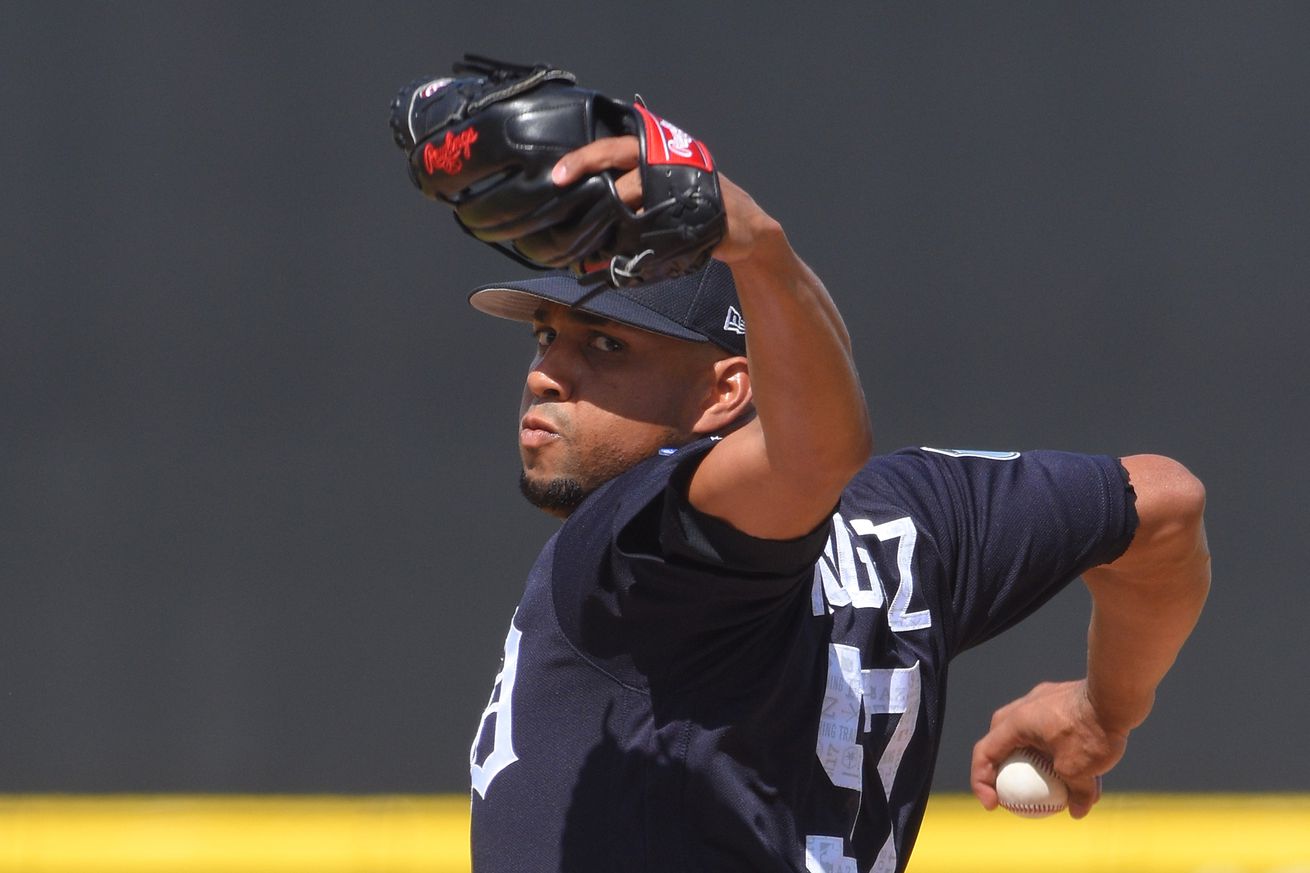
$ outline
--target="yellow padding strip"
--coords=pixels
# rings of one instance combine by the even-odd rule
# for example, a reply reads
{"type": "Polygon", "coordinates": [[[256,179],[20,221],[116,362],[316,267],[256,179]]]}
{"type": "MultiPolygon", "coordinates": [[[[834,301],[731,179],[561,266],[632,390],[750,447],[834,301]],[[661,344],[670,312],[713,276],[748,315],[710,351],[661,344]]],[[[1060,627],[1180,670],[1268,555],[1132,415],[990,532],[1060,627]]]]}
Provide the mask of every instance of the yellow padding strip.
{"type": "Polygon", "coordinates": [[[1282,873],[1310,873],[1310,795],[1107,795],[1087,818],[1077,822],[1064,815],[1035,820],[1023,819],[1003,811],[985,812],[971,796],[933,796],[909,869],[911,873],[1012,873],[1019,871],[1074,873],[1282,873]]]}
{"type": "Polygon", "coordinates": [[[0,798],[0,872],[20,873],[248,873],[453,873],[467,871],[469,802],[466,797],[162,796],[29,796],[0,798]]]}
{"type": "MultiPolygon", "coordinates": [[[[40,796],[0,796],[0,873],[326,873],[466,873],[468,869],[468,801],[466,797],[178,796],[40,796]]],[[[1310,873],[1310,795],[1110,795],[1081,823],[1064,816],[1026,821],[1003,812],[985,813],[969,796],[937,795],[931,802],[909,873],[1074,873],[1112,871],[1134,873],[1310,873]]]]}

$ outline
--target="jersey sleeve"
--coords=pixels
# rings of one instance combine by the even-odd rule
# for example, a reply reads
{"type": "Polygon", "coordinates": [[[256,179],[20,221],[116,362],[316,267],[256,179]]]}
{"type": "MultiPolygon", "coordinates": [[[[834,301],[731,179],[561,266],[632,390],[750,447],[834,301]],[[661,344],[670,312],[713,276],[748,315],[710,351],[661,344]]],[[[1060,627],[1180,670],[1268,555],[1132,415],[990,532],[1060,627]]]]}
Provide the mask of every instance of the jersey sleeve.
{"type": "Polygon", "coordinates": [[[927,449],[904,453],[911,466],[920,468],[920,476],[907,475],[902,484],[918,493],[945,569],[946,590],[937,592],[950,620],[947,641],[953,655],[982,643],[1023,619],[1089,568],[1113,561],[1127,549],[1138,525],[1133,493],[1125,470],[1116,458],[1050,451],[1015,453],[976,453],[927,449]]]}

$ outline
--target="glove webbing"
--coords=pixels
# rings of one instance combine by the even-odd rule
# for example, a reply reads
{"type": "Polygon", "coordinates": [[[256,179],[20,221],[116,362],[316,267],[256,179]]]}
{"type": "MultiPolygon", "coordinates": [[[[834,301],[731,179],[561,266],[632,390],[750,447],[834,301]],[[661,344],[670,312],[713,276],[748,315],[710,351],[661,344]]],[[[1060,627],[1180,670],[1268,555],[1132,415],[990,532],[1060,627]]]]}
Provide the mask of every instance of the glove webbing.
{"type": "Polygon", "coordinates": [[[500,61],[484,56],[473,54],[466,54],[463,61],[453,64],[453,71],[457,73],[469,73],[487,78],[494,83],[509,82],[508,86],[488,94],[466,105],[463,117],[467,117],[496,102],[530,90],[547,81],[557,80],[576,84],[576,76],[569,72],[543,64],[531,66],[500,61]]]}

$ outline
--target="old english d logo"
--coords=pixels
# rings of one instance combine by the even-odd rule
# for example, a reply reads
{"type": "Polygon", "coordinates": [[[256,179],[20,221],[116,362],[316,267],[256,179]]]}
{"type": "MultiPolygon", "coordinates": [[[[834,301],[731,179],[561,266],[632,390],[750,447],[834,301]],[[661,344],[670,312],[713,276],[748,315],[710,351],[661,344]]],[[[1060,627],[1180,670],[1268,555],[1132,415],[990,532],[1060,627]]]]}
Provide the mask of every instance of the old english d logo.
{"type": "Polygon", "coordinates": [[[482,715],[470,752],[471,788],[485,799],[487,790],[496,775],[518,759],[513,747],[512,736],[512,698],[518,662],[521,633],[512,623],[505,643],[503,667],[496,678],[491,698],[482,715]],[[478,755],[488,719],[495,716],[492,747],[482,762],[478,763],[478,755]]]}

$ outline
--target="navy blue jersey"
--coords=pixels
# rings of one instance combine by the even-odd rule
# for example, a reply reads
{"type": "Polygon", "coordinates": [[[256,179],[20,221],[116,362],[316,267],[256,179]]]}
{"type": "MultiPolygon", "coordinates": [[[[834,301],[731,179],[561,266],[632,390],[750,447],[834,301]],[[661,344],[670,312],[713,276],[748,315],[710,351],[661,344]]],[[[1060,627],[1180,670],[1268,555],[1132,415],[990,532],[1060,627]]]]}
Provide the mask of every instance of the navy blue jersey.
{"type": "Polygon", "coordinates": [[[472,846],[475,873],[667,873],[863,872],[903,870],[927,801],[942,724],[947,667],[953,656],[1013,625],[1089,567],[1114,560],[1128,546],[1137,522],[1125,473],[1115,459],[1051,452],[997,454],[912,450],[874,458],[846,488],[832,520],[805,537],[784,542],[755,539],[689,507],[685,485],[712,442],[707,440],[641,464],[590,495],[542,550],[512,621],[502,667],[472,747],[472,846]]]}

